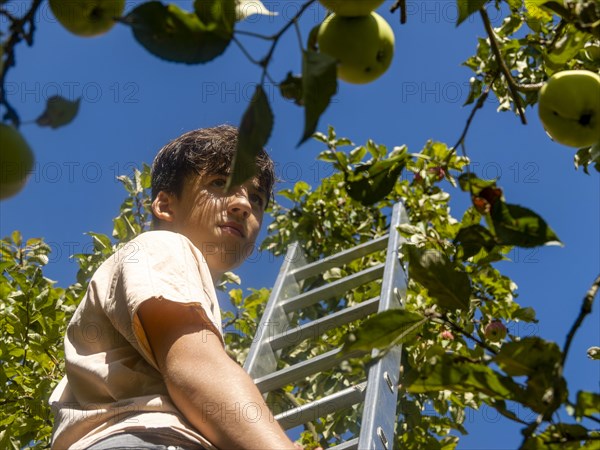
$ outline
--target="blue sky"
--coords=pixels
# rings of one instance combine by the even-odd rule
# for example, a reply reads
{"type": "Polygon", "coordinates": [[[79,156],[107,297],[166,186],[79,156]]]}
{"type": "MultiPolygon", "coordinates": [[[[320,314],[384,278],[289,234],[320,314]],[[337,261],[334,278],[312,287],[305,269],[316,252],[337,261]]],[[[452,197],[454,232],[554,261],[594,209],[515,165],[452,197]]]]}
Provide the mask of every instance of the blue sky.
{"type": "MultiPolygon", "coordinates": [[[[250,63],[233,43],[224,55],[207,65],[189,66],[165,62],[146,52],[134,39],[130,30],[121,24],[102,37],[80,38],[70,34],[55,22],[45,2],[38,16],[34,47],[18,46],[16,67],[9,72],[6,85],[8,97],[24,122],[32,122],[43,110],[48,96],[82,97],[80,113],[72,124],[55,131],[26,123],[21,127],[38,160],[28,185],[17,197],[0,202],[0,236],[19,228],[25,237],[44,237],[55,250],[46,274],[63,286],[73,283],[77,264],[69,257],[89,244],[85,231],[109,233],[125,192],[114,176],[131,173],[132,167],[151,162],[158,148],[187,130],[224,123],[238,124],[260,76],[260,69],[250,63]]],[[[496,113],[497,102],[492,98],[477,115],[466,144],[476,174],[485,178],[498,177],[508,202],[528,206],[547,220],[565,246],[515,250],[512,261],[498,266],[518,284],[519,304],[537,309],[539,325],[512,324],[510,331],[521,336],[540,335],[561,344],[578,312],[583,296],[600,269],[600,178],[596,172],[589,176],[573,168],[574,150],[552,142],[542,129],[535,110],[527,109],[529,125],[523,126],[512,113],[496,113]]],[[[370,138],[389,147],[405,144],[415,153],[430,139],[455,144],[471,109],[461,107],[468,94],[468,79],[473,75],[460,64],[475,52],[476,38],[484,34],[483,26],[473,17],[457,29],[455,1],[409,0],[408,24],[400,26],[398,16],[387,13],[391,0],[378,10],[392,24],[396,38],[396,51],[390,71],[373,83],[359,86],[340,83],[338,94],[320,121],[320,131],[333,124],[339,136],[347,136],[359,145],[370,138]]],[[[327,166],[314,160],[323,147],[313,140],[296,149],[303,125],[303,110],[278,96],[275,85],[265,86],[275,114],[275,128],[267,146],[277,164],[278,175],[289,183],[303,180],[314,186],[331,172],[327,166]]],[[[461,439],[460,449],[514,449],[521,441],[518,428],[499,418],[492,409],[471,412],[466,425],[471,434],[461,439]]],[[[599,364],[586,358],[586,348],[600,343],[598,305],[574,341],[566,370],[573,398],[579,388],[598,392],[599,364]]],[[[292,28],[279,43],[270,72],[276,82],[284,79],[288,71],[299,72],[301,60],[296,36],[292,28]]],[[[272,286],[281,262],[263,253],[239,270],[244,287],[272,286]]],[[[243,27],[266,34],[276,31],[297,11],[299,2],[282,0],[264,3],[271,9],[280,12],[279,17],[254,17],[243,27]]],[[[314,4],[301,22],[302,37],[323,18],[326,10],[314,4]]],[[[459,218],[469,200],[467,194],[456,192],[452,209],[459,218]]],[[[241,38],[256,58],[265,54],[264,44],[251,38],[241,38]]],[[[24,12],[30,2],[9,2],[15,13],[24,12]]],[[[134,2],[127,2],[127,10],[133,9],[134,2]]],[[[188,8],[192,2],[178,2],[188,8]]]]}

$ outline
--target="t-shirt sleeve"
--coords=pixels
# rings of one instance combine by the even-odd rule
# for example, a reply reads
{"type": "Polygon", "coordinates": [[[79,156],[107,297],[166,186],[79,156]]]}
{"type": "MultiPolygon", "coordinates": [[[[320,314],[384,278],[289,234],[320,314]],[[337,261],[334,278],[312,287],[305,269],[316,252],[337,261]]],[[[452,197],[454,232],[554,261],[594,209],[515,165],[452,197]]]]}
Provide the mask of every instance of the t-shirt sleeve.
{"type": "Polygon", "coordinates": [[[163,231],[148,232],[131,241],[122,248],[119,262],[113,280],[113,296],[107,303],[107,312],[114,325],[143,356],[149,363],[158,368],[145,333],[137,315],[137,311],[143,302],[153,298],[185,304],[191,307],[200,307],[206,320],[211,323],[215,333],[222,339],[219,309],[210,273],[202,255],[185,237],[176,233],[163,231]]]}

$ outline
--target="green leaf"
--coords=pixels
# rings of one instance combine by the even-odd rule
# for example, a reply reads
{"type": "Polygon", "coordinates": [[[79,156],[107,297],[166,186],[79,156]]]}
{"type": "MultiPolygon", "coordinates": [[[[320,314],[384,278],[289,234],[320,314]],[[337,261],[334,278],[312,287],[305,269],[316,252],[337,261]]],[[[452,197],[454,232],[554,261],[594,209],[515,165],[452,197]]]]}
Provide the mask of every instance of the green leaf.
{"type": "Polygon", "coordinates": [[[351,198],[366,206],[372,205],[386,197],[393,189],[407,163],[409,157],[405,147],[401,147],[399,151],[395,154],[391,154],[388,159],[364,163],[357,166],[354,171],[345,173],[345,188],[351,198]]]}
{"type": "Polygon", "coordinates": [[[471,15],[476,12],[486,4],[488,0],[457,0],[458,13],[458,17],[456,26],[458,26],[471,15]]]}
{"type": "Polygon", "coordinates": [[[499,413],[508,418],[512,420],[517,422],[521,420],[520,419],[519,416],[512,411],[508,409],[507,409],[505,401],[500,399],[495,399],[494,401],[490,403],[499,413]]]}
{"type": "Polygon", "coordinates": [[[457,270],[445,254],[437,250],[431,249],[419,249],[409,245],[402,247],[407,250],[409,258],[409,276],[426,288],[433,299],[439,306],[447,310],[453,311],[461,309],[464,310],[468,308],[470,303],[471,289],[470,281],[468,275],[464,272],[457,270]]]}
{"type": "Polygon", "coordinates": [[[600,413],[600,394],[592,392],[580,391],[577,394],[577,399],[574,412],[575,417],[579,420],[584,416],[591,416],[600,413]]]}
{"type": "Polygon", "coordinates": [[[428,320],[419,314],[400,309],[392,309],[377,314],[364,321],[354,333],[347,336],[343,349],[345,353],[356,351],[363,351],[368,352],[375,348],[382,349],[401,344],[408,341],[414,337],[419,330],[428,320]]]}
{"type": "Polygon", "coordinates": [[[258,84],[248,107],[243,116],[239,130],[238,144],[232,164],[232,170],[226,186],[226,190],[243,183],[254,176],[256,172],[256,157],[268,140],[272,130],[274,118],[266,95],[262,87],[258,84]]]}
{"type": "Polygon", "coordinates": [[[107,251],[112,251],[112,244],[110,239],[107,235],[99,233],[89,232],[87,234],[92,237],[93,242],[94,246],[94,250],[102,252],[107,251]]]}
{"type": "Polygon", "coordinates": [[[497,181],[493,180],[485,180],[478,178],[475,174],[471,173],[464,173],[458,177],[459,185],[462,191],[469,192],[472,190],[474,195],[476,195],[482,190],[489,187],[495,187],[497,181]]]}
{"type": "Polygon", "coordinates": [[[533,30],[538,31],[540,30],[540,25],[548,22],[552,20],[552,13],[541,7],[543,4],[548,2],[548,0],[528,0],[524,2],[525,8],[525,13],[526,19],[528,24],[533,30]]]}
{"type": "Polygon", "coordinates": [[[317,128],[319,119],[328,106],[331,98],[337,92],[337,75],[336,60],[330,56],[323,53],[319,53],[312,51],[303,51],[302,78],[302,102],[305,108],[305,124],[303,134],[298,146],[310,138],[317,128]]]}
{"type": "Polygon", "coordinates": [[[474,102],[481,95],[482,91],[482,87],[483,83],[480,79],[473,77],[470,81],[469,93],[465,102],[462,106],[466,106],[474,102]]]}
{"type": "Polygon", "coordinates": [[[37,125],[44,127],[48,126],[55,129],[68,124],[74,119],[78,112],[81,98],[74,101],[70,101],[67,99],[60,96],[53,96],[47,99],[46,109],[36,120],[37,125]]]}
{"type": "Polygon", "coordinates": [[[517,400],[534,411],[540,413],[550,416],[561,404],[567,400],[568,393],[566,381],[563,377],[557,376],[555,368],[547,368],[528,376],[525,393],[517,400]]]}
{"type": "Polygon", "coordinates": [[[496,244],[495,239],[488,229],[479,224],[475,224],[461,229],[454,240],[455,244],[460,244],[463,251],[462,257],[466,259],[477,254],[482,248],[489,252],[496,244]]]}
{"type": "Polygon", "coordinates": [[[577,55],[584,46],[588,40],[586,34],[575,29],[575,27],[569,24],[561,38],[557,40],[555,44],[550,51],[544,54],[544,60],[548,66],[555,70],[563,70],[563,67],[577,55]]]}
{"type": "Polygon", "coordinates": [[[294,100],[294,103],[300,106],[303,105],[303,84],[302,77],[300,76],[293,75],[292,72],[288,72],[286,79],[282,81],[279,85],[279,89],[282,96],[287,99],[294,100]]]}
{"type": "Polygon", "coordinates": [[[144,189],[150,189],[151,187],[151,167],[144,163],[140,178],[141,183],[141,187],[144,189]]]}
{"type": "Polygon", "coordinates": [[[590,359],[595,360],[600,360],[600,347],[594,346],[587,349],[587,355],[590,359]]]}
{"type": "Polygon", "coordinates": [[[207,31],[212,31],[222,35],[226,39],[230,39],[233,32],[234,25],[236,20],[236,0],[195,0],[194,7],[196,14],[200,20],[205,26],[207,31]]]}
{"type": "Polygon", "coordinates": [[[7,261],[3,259],[0,259],[0,274],[5,270],[12,267],[16,265],[16,262],[13,260],[7,261]]]}
{"type": "Polygon", "coordinates": [[[525,322],[533,322],[537,323],[538,321],[536,318],[536,312],[533,308],[529,307],[521,307],[516,310],[512,315],[512,320],[521,320],[525,322]]]}
{"type": "Polygon", "coordinates": [[[500,351],[495,357],[495,361],[504,372],[511,376],[529,376],[534,374],[539,371],[551,371],[561,360],[562,354],[558,346],[553,342],[546,341],[538,337],[526,337],[519,341],[506,343],[502,346],[500,351]]]}
{"type": "Polygon", "coordinates": [[[574,158],[574,163],[576,170],[581,166],[583,166],[584,173],[589,174],[588,170],[588,166],[592,163],[594,163],[594,167],[596,171],[600,172],[600,142],[590,147],[582,148],[578,150],[574,158]]]}
{"type": "Polygon", "coordinates": [[[128,230],[127,226],[123,217],[118,217],[113,220],[114,225],[112,235],[121,241],[126,239],[128,234],[128,230]]]}
{"type": "Polygon", "coordinates": [[[543,6],[549,10],[553,12],[566,19],[572,19],[571,14],[567,8],[564,0],[530,0],[532,5],[539,6],[543,6]]]}
{"type": "Polygon", "coordinates": [[[514,245],[527,248],[550,244],[562,244],[554,232],[539,215],[532,211],[519,205],[509,204],[502,201],[497,201],[492,205],[491,212],[491,216],[496,236],[500,240],[503,245],[514,245]]]}
{"type": "MultiPolygon", "coordinates": [[[[575,450],[585,448],[581,446],[579,441],[583,441],[589,438],[588,430],[583,426],[576,424],[554,423],[548,426],[540,435],[529,437],[520,448],[520,450],[575,450]]],[[[597,448],[597,445],[594,445],[590,448],[597,448]]]]}
{"type": "Polygon", "coordinates": [[[483,364],[471,362],[465,359],[449,354],[444,354],[437,358],[429,364],[422,365],[420,369],[409,372],[404,380],[407,390],[412,393],[434,392],[444,390],[451,390],[457,392],[479,392],[500,400],[512,400],[521,389],[511,378],[503,376],[483,364]]]}
{"type": "Polygon", "coordinates": [[[507,0],[507,2],[509,5],[511,9],[511,11],[518,11],[520,10],[522,6],[523,0],[507,0]]]}
{"type": "Polygon", "coordinates": [[[298,75],[293,75],[292,72],[288,72],[287,76],[279,85],[279,92],[284,99],[293,100],[296,105],[301,106],[304,104],[304,100],[302,92],[302,77],[298,75]]]}
{"type": "Polygon", "coordinates": [[[600,413],[600,394],[592,392],[578,391],[577,398],[574,411],[574,415],[577,420],[581,420],[582,416],[592,416],[596,414],[600,413]]]}
{"type": "MultiPolygon", "coordinates": [[[[190,64],[205,63],[222,54],[230,43],[232,32],[228,30],[227,8],[223,8],[223,15],[219,16],[219,20],[205,24],[196,14],[185,11],[175,4],[164,5],[157,1],[152,1],[141,4],[133,10],[124,18],[123,22],[131,27],[135,38],[148,51],[158,57],[169,61],[190,64]]],[[[211,17],[208,13],[203,17],[211,17]]]]}
{"type": "Polygon", "coordinates": [[[22,244],[22,236],[20,232],[21,231],[16,230],[11,233],[11,238],[15,245],[15,246],[20,247],[22,244]]]}

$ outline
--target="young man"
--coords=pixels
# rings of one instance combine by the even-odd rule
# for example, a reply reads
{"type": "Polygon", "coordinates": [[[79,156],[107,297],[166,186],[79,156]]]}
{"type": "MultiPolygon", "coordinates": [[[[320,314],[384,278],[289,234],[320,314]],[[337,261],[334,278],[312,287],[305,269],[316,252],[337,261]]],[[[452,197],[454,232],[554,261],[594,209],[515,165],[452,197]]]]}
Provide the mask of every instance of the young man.
{"type": "Polygon", "coordinates": [[[213,283],[248,257],[255,243],[274,182],[273,163],[264,150],[257,158],[258,176],[225,194],[224,190],[237,141],[237,130],[226,125],[187,133],[163,147],[154,161],[152,172],[152,205],[154,230],[142,234],[131,241],[102,265],[93,276],[86,294],[70,322],[65,340],[66,375],[49,399],[56,415],[52,444],[52,450],[77,449],[100,450],[121,448],[160,449],[297,449],[276,422],[250,377],[226,353],[223,345],[220,314],[213,283]]]}

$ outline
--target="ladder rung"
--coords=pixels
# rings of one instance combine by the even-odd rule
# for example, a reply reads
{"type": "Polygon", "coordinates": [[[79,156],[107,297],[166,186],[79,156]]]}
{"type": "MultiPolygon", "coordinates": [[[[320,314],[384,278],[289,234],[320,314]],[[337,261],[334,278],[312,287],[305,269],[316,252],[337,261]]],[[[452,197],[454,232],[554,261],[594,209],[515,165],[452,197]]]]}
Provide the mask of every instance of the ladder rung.
{"type": "Polygon", "coordinates": [[[294,310],[309,306],[322,300],[343,294],[350,289],[374,280],[381,277],[386,263],[382,263],[377,265],[340,279],[315,289],[290,298],[282,301],[281,305],[285,312],[290,312],[294,310]]]}
{"type": "Polygon", "coordinates": [[[349,407],[360,402],[364,399],[364,394],[366,386],[366,381],[313,402],[302,405],[279,414],[275,418],[280,424],[286,430],[312,421],[341,409],[349,407]]]}
{"type": "Polygon", "coordinates": [[[253,380],[261,393],[265,393],[300,380],[308,376],[331,368],[337,365],[344,359],[355,357],[362,352],[350,352],[343,358],[339,358],[342,348],[338,348],[325,353],[261,377],[253,380]]]}
{"type": "Polygon", "coordinates": [[[389,235],[385,235],[366,242],[328,257],[294,269],[289,273],[298,281],[323,273],[326,269],[330,268],[337,267],[374,252],[386,248],[389,235]],[[324,271],[324,265],[326,268],[324,271]]]}
{"type": "Polygon", "coordinates": [[[297,344],[306,339],[317,337],[326,331],[361,318],[376,312],[379,304],[379,297],[375,297],[319,319],[310,322],[276,335],[270,338],[269,342],[273,351],[297,344]]]}
{"type": "Polygon", "coordinates": [[[358,438],[354,438],[354,439],[344,442],[338,445],[333,447],[329,447],[329,450],[357,450],[358,448],[358,438]]]}

